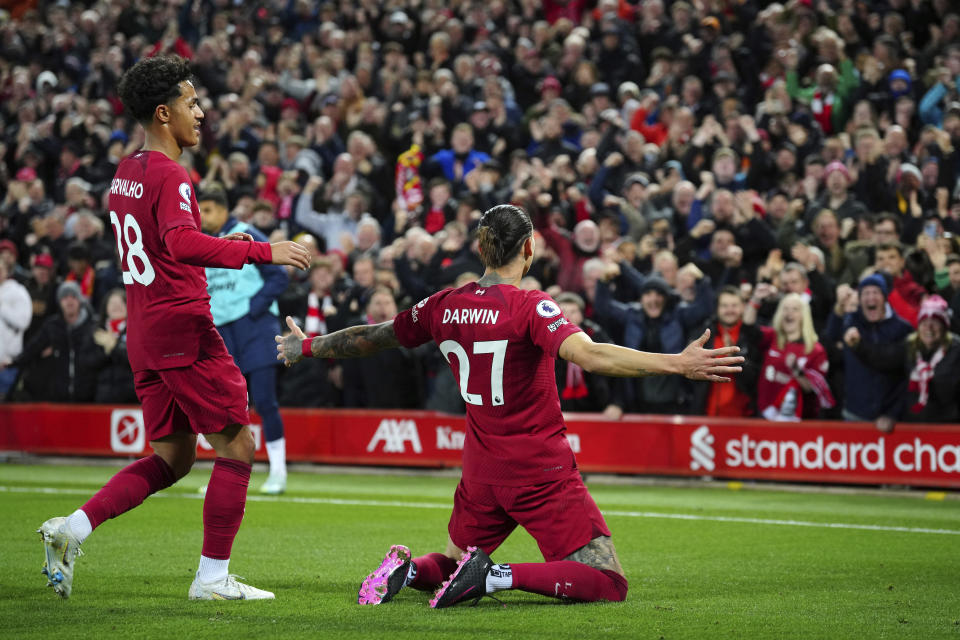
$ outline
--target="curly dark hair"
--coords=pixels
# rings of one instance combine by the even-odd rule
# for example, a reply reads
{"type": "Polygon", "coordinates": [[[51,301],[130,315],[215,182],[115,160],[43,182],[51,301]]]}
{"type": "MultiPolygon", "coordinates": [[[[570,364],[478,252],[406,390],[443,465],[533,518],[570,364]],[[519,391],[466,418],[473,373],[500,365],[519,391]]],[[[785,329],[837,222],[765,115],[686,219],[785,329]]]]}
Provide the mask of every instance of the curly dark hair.
{"type": "Polygon", "coordinates": [[[157,56],[142,59],[123,74],[118,89],[119,95],[125,107],[137,121],[144,123],[149,122],[152,118],[157,106],[168,103],[180,96],[180,82],[193,80],[189,62],[179,56],[157,56]]]}

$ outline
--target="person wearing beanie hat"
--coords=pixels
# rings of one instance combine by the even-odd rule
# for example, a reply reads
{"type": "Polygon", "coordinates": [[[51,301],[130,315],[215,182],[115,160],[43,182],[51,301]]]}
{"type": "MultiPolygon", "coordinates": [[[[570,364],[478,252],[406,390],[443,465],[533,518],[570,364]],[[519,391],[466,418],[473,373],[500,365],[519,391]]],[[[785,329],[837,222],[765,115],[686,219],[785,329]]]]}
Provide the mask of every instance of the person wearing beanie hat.
{"type": "Polygon", "coordinates": [[[885,278],[879,273],[874,273],[863,278],[858,285],[858,289],[861,293],[866,287],[877,287],[879,290],[885,302],[889,294],[889,287],[885,278]]]}
{"type": "Polygon", "coordinates": [[[909,95],[912,89],[912,80],[909,73],[903,69],[895,69],[888,75],[888,84],[890,96],[895,99],[904,95],[909,95]]]}
{"type": "Polygon", "coordinates": [[[65,281],[57,288],[57,303],[61,302],[66,297],[72,297],[82,303],[87,301],[86,297],[84,296],[78,283],[74,281],[65,281]]]}
{"type": "MultiPolygon", "coordinates": [[[[951,322],[952,313],[946,301],[940,295],[932,295],[925,298],[921,304],[918,316],[918,322],[923,325],[925,320],[933,320],[941,322],[944,329],[949,329],[951,322]]],[[[931,345],[927,344],[928,348],[931,345]]]]}
{"type": "MultiPolygon", "coordinates": [[[[622,261],[606,274],[608,280],[618,272],[622,283],[638,293],[639,301],[627,304],[614,299],[608,282],[604,280],[597,282],[594,305],[594,316],[606,318],[623,331],[622,345],[632,348],[647,349],[664,353],[676,353],[683,349],[686,338],[710,316],[714,307],[714,296],[709,276],[701,278],[696,282],[694,298],[691,302],[678,305],[679,297],[661,276],[644,276],[626,261],[622,261]]],[[[663,413],[685,413],[692,396],[692,387],[678,379],[649,377],[622,383],[624,410],[628,412],[663,413]]]]}
{"type": "Polygon", "coordinates": [[[891,360],[894,366],[902,365],[906,384],[902,385],[895,403],[877,419],[876,427],[883,432],[891,432],[897,420],[912,422],[955,423],[960,419],[960,337],[950,331],[951,312],[946,301],[938,295],[931,295],[924,299],[920,308],[918,330],[899,345],[900,349],[868,354],[864,357],[877,366],[886,366],[891,360]]]}
{"type": "Polygon", "coordinates": [[[860,280],[857,291],[844,283],[837,288],[837,302],[828,319],[822,340],[824,344],[842,343],[844,400],[842,414],[844,419],[854,421],[873,421],[891,409],[903,378],[898,371],[869,362],[866,358],[872,353],[900,343],[913,331],[911,325],[895,313],[887,302],[890,289],[886,275],[877,271],[860,280]]]}
{"type": "Polygon", "coordinates": [[[97,369],[93,366],[97,359],[97,348],[93,338],[95,324],[92,313],[78,283],[70,281],[62,283],[57,289],[56,299],[59,312],[48,316],[25,344],[22,353],[11,363],[21,371],[21,384],[16,392],[25,400],[39,402],[89,402],[94,400],[97,378],[97,369]]]}

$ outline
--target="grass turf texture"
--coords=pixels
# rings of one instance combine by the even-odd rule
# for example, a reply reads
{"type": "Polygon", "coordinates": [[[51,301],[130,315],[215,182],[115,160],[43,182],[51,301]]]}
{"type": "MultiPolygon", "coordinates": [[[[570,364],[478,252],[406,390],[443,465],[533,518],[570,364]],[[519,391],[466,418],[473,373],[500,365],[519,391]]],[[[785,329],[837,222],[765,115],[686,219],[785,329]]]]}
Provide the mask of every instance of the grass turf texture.
{"type": "MultiPolygon", "coordinates": [[[[505,608],[487,598],[476,608],[428,609],[428,594],[404,589],[393,602],[377,607],[358,607],[355,594],[363,576],[376,567],[391,543],[408,543],[415,555],[443,549],[455,479],[434,477],[291,474],[288,493],[278,500],[252,497],[234,549],[231,571],[247,577],[249,583],[278,594],[271,602],[189,602],[186,598],[201,546],[201,502],[195,490],[208,479],[209,470],[198,469],[159,497],[98,529],[83,546],[87,555],[79,560],[71,600],[62,602],[44,584],[41,543],[34,531],[47,517],[69,514],[117,470],[110,467],[0,465],[0,628],[5,638],[123,634],[130,637],[195,638],[480,638],[789,638],[960,638],[960,534],[873,530],[651,517],[648,513],[743,518],[960,530],[960,504],[956,500],[934,501],[905,497],[590,484],[591,491],[605,513],[631,586],[626,603],[566,605],[534,594],[503,592],[505,608]]],[[[495,562],[541,561],[536,544],[520,530],[492,555],[495,562]]],[[[256,489],[265,477],[260,472],[250,485],[256,489]]]]}

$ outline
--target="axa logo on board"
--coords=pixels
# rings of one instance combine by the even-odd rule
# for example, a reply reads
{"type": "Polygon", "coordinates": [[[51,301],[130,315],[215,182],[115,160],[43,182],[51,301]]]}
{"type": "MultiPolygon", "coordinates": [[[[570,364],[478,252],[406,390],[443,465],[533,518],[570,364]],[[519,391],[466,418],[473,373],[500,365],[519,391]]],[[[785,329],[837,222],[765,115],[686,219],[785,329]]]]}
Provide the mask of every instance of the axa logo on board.
{"type": "Polygon", "coordinates": [[[405,453],[407,443],[409,443],[414,453],[422,453],[422,448],[415,421],[407,419],[382,419],[374,435],[366,447],[367,452],[372,452],[382,443],[382,452],[387,453],[405,453]]]}
{"type": "MultiPolygon", "coordinates": [[[[729,468],[796,469],[853,471],[857,470],[882,471],[890,468],[903,472],[931,472],[960,473],[960,444],[932,445],[916,437],[911,440],[894,445],[882,436],[871,442],[826,441],[822,435],[806,441],[754,439],[748,434],[742,434],[738,437],[727,440],[723,449],[726,456],[722,463],[729,468]]],[[[692,432],[690,440],[690,469],[712,472],[716,467],[715,437],[705,424],[692,432]]]]}

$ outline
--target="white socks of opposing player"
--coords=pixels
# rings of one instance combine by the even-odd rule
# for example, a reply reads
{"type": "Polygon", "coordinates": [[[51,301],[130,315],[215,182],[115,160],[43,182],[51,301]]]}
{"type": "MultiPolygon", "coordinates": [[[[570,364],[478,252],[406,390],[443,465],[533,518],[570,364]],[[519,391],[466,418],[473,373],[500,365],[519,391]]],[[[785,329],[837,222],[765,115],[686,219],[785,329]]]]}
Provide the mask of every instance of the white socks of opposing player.
{"type": "Polygon", "coordinates": [[[81,509],[77,509],[74,513],[67,517],[66,521],[67,527],[72,535],[77,539],[78,543],[82,544],[91,533],[93,529],[88,517],[81,509]]]}
{"type": "Polygon", "coordinates": [[[276,440],[266,442],[266,446],[269,462],[269,471],[270,475],[279,476],[283,478],[287,476],[285,449],[285,438],[282,437],[276,440]]]}
{"type": "Polygon", "coordinates": [[[228,571],[229,559],[222,560],[209,558],[205,556],[201,555],[199,566],[197,573],[197,580],[201,583],[208,584],[222,581],[227,577],[228,571]]]}
{"type": "Polygon", "coordinates": [[[495,564],[491,566],[486,578],[486,592],[491,593],[501,590],[511,589],[513,585],[512,570],[509,564],[495,564]]]}

